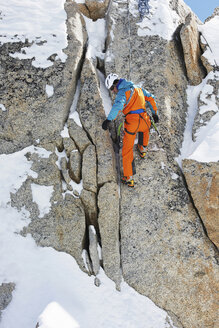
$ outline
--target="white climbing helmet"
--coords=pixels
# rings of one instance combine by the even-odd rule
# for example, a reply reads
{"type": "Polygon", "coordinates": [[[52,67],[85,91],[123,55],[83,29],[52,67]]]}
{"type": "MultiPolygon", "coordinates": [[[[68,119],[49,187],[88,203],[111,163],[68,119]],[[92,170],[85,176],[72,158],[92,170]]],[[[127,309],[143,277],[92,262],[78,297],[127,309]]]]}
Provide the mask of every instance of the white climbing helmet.
{"type": "Polygon", "coordinates": [[[105,82],[105,84],[108,90],[109,89],[110,89],[116,79],[119,79],[118,75],[113,73],[111,73],[106,77],[105,82]]]}

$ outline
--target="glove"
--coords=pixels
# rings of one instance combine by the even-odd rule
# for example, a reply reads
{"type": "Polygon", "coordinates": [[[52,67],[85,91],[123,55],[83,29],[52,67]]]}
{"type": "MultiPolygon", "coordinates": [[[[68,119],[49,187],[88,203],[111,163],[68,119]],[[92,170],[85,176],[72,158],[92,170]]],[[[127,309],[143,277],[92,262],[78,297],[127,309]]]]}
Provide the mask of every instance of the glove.
{"type": "Polygon", "coordinates": [[[109,122],[110,124],[110,120],[106,119],[102,124],[102,128],[103,130],[107,130],[108,128],[109,122]]]}
{"type": "Polygon", "coordinates": [[[153,119],[155,123],[158,123],[159,122],[159,118],[157,114],[152,114],[153,119]]]}

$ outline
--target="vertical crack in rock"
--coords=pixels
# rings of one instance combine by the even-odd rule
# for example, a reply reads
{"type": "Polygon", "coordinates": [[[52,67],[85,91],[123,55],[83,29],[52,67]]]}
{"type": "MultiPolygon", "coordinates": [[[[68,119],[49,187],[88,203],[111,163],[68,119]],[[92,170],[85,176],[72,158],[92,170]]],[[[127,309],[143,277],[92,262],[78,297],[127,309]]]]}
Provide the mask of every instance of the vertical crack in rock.
{"type": "MultiPolygon", "coordinates": [[[[119,242],[118,234],[119,228],[119,213],[117,189],[116,178],[115,158],[111,139],[108,132],[103,131],[101,126],[105,116],[99,85],[99,80],[96,67],[97,63],[86,57],[84,63],[81,74],[81,91],[78,104],[78,111],[83,128],[89,136],[92,143],[95,147],[96,157],[96,163],[97,185],[95,190],[90,190],[96,194],[97,206],[97,221],[95,225],[97,232],[99,236],[102,249],[103,259],[103,267],[106,273],[116,284],[118,289],[121,280],[120,273],[120,265],[119,242]],[[105,207],[107,203],[109,208],[105,207]]],[[[91,174],[90,178],[94,178],[95,172],[89,174],[91,174]]],[[[94,187],[94,182],[90,184],[94,187]]],[[[89,190],[88,185],[85,189],[89,190]]],[[[92,164],[94,160],[90,159],[92,164]]],[[[93,165],[90,163],[89,168],[93,165]]]]}

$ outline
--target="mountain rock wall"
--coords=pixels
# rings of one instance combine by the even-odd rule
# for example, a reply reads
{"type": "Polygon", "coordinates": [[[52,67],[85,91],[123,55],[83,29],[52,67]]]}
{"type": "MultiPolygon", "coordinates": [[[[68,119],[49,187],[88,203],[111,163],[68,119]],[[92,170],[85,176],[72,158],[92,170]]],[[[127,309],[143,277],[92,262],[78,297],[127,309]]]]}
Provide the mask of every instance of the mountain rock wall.
{"type": "MultiPolygon", "coordinates": [[[[197,60],[190,66],[192,53],[186,57],[183,42],[184,29],[188,27],[188,15],[192,17],[194,29],[197,20],[182,0],[171,0],[166,11],[173,10],[173,16],[178,15],[172,38],[166,39],[156,35],[147,35],[153,15],[148,16],[148,26],[140,25],[136,2],[116,1],[86,1],[84,5],[68,0],[65,5],[67,16],[68,46],[64,51],[69,56],[65,63],[55,60],[52,67],[44,69],[33,68],[30,60],[20,60],[10,57],[8,53],[23,48],[23,43],[5,44],[0,47],[0,73],[5,82],[1,86],[1,102],[7,110],[0,112],[0,152],[8,154],[34,144],[33,148],[27,147],[26,159],[31,162],[35,176],[29,176],[18,191],[11,195],[11,204],[20,210],[24,207],[30,212],[31,223],[21,231],[23,237],[30,233],[38,245],[54,248],[72,255],[82,270],[96,277],[100,264],[119,290],[122,277],[129,285],[167,311],[173,320],[176,327],[216,328],[218,273],[214,221],[218,208],[211,209],[215,204],[214,194],[218,189],[216,177],[211,189],[208,181],[204,183],[209,166],[199,168],[200,164],[184,162],[186,185],[183,174],[175,160],[181,148],[186,120],[187,107],[186,90],[189,83],[198,84],[189,74],[194,70],[202,78],[203,72],[200,62],[201,52],[194,51],[197,60]],[[159,129],[165,141],[164,146],[155,131],[151,131],[149,150],[144,161],[134,151],[137,173],[135,177],[136,187],[130,190],[125,186],[118,187],[119,168],[121,164],[114,152],[115,127],[112,123],[110,133],[102,130],[101,125],[105,117],[100,75],[115,72],[123,78],[129,78],[154,93],[160,116],[159,129]],[[99,58],[91,58],[86,51],[88,39],[86,28],[81,12],[94,20],[105,17],[108,30],[104,62],[99,58]],[[51,205],[49,213],[42,214],[32,194],[35,186],[39,188],[52,187],[51,205]],[[202,205],[192,187],[201,174],[206,191],[211,193],[210,210],[202,205]],[[46,85],[53,85],[54,94],[48,98],[45,91],[46,85]],[[42,148],[46,150],[47,156],[41,156],[37,151],[42,148]],[[100,246],[102,251],[101,258],[97,250],[100,246]],[[186,186],[191,190],[191,197],[186,186]]],[[[217,93],[217,79],[212,77],[213,93],[217,93]]],[[[197,115],[194,130],[199,128],[200,119],[197,115]]],[[[194,49],[200,49],[199,44],[195,44],[194,49]]],[[[200,42],[196,33],[195,43],[200,42]]],[[[204,119],[209,120],[214,113],[204,119]]],[[[203,100],[200,94],[200,107],[203,100]]],[[[164,22],[157,22],[157,27],[164,22]]],[[[191,44],[191,37],[186,41],[191,44]]],[[[213,169],[217,173],[217,165],[213,169]]],[[[202,198],[207,194],[203,191],[202,198]]]]}
{"type": "Polygon", "coordinates": [[[78,76],[81,66],[87,39],[84,23],[82,17],[77,10],[76,4],[67,2],[65,6],[68,18],[67,23],[67,30],[69,38],[68,46],[64,51],[68,57],[65,63],[60,60],[55,60],[56,54],[52,55],[50,59],[54,65],[45,69],[35,68],[31,63],[33,59],[20,60],[16,58],[11,57],[10,53],[20,52],[23,46],[29,47],[31,45],[27,39],[24,45],[22,42],[16,43],[6,43],[1,46],[0,63],[0,72],[1,102],[7,110],[1,113],[0,138],[0,153],[9,153],[25,147],[34,143],[38,140],[42,143],[45,141],[54,142],[59,136],[67,117],[72,102],[78,76]],[[49,98],[46,92],[46,85],[52,86],[55,94],[49,98]]]}

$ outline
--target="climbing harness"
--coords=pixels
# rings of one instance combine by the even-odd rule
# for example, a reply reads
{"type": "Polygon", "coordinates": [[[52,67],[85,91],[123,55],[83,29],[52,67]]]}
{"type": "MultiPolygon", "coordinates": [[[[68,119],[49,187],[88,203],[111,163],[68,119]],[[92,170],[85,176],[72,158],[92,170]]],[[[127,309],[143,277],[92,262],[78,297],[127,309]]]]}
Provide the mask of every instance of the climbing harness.
{"type": "Polygon", "coordinates": [[[138,0],[138,8],[140,16],[141,21],[142,21],[146,13],[147,14],[148,14],[150,9],[149,6],[149,0],[138,0]]]}

